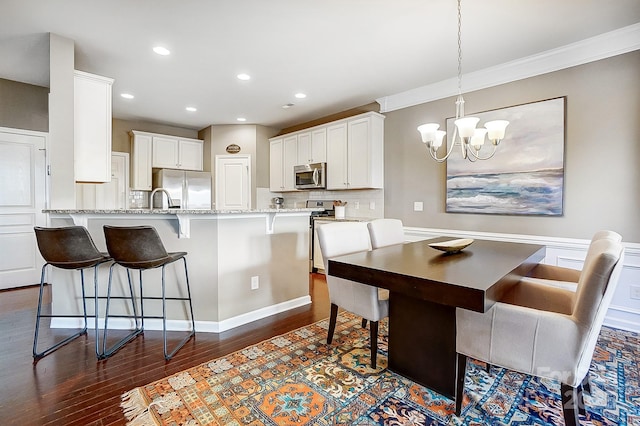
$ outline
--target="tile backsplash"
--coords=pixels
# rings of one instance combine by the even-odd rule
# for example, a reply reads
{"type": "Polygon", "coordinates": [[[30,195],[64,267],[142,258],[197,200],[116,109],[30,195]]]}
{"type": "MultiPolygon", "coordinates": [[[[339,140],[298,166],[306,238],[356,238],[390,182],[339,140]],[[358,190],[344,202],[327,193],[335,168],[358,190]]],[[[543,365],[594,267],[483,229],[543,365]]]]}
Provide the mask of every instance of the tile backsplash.
{"type": "Polygon", "coordinates": [[[268,188],[257,188],[256,193],[256,208],[268,208],[271,204],[271,198],[276,197],[284,197],[284,206],[288,208],[300,208],[305,207],[307,200],[340,200],[346,203],[346,217],[379,218],[384,217],[384,189],[357,190],[335,191],[320,190],[318,191],[302,191],[278,193],[271,193],[268,188]]]}

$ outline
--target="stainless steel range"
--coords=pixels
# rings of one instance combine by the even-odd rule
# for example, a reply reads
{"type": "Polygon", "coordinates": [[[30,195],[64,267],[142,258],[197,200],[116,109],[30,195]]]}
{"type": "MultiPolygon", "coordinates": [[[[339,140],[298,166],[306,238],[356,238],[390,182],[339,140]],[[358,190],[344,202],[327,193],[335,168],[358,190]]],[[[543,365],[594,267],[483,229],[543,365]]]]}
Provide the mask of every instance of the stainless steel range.
{"type": "Polygon", "coordinates": [[[309,236],[310,246],[309,250],[310,272],[318,272],[318,269],[324,269],[321,265],[321,256],[316,255],[320,249],[316,240],[317,236],[315,232],[315,226],[316,222],[321,223],[322,219],[331,218],[335,216],[334,204],[334,200],[306,200],[306,208],[323,208],[323,210],[311,213],[310,220],[310,232],[309,236]],[[316,258],[317,262],[314,262],[314,258],[316,258]]]}

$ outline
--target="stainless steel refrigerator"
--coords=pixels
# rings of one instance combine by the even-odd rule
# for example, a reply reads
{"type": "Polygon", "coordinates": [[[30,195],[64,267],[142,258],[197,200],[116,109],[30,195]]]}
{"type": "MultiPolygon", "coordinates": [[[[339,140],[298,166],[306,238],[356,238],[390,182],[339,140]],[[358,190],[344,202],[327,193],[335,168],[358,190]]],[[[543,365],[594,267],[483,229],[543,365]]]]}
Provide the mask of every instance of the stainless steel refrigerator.
{"type": "MultiPolygon", "coordinates": [[[[174,207],[178,206],[182,209],[197,209],[210,210],[212,207],[212,177],[210,172],[185,171],[170,169],[159,169],[154,171],[153,176],[153,188],[165,188],[169,193],[174,207]]],[[[166,209],[169,208],[167,196],[159,190],[154,196],[153,207],[166,209]]]]}

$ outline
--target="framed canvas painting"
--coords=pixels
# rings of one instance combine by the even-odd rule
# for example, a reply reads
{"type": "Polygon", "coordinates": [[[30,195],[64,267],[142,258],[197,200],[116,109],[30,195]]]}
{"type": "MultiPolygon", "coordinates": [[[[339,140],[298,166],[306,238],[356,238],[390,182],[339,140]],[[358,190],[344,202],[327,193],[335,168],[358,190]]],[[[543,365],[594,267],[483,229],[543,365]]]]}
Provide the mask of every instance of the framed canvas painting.
{"type": "MultiPolygon", "coordinates": [[[[447,161],[446,190],[446,213],[464,213],[559,216],[563,214],[565,117],[565,97],[536,102],[471,115],[480,118],[479,126],[490,120],[503,119],[509,121],[505,137],[498,146],[495,155],[490,159],[470,162],[457,153],[456,147],[447,161]]],[[[447,142],[450,147],[454,126],[454,118],[448,118],[447,123],[447,142]]],[[[487,141],[479,154],[485,156],[491,152],[492,144],[487,141]]]]}

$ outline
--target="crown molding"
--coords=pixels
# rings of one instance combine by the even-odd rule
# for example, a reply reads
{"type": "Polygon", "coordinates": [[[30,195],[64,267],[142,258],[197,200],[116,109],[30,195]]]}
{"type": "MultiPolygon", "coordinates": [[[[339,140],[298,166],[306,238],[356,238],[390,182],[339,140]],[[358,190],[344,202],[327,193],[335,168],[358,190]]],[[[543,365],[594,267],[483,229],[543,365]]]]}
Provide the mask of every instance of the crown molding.
{"type": "MultiPolygon", "coordinates": [[[[638,23],[557,48],[464,75],[465,83],[465,92],[475,91],[580,65],[626,53],[640,49],[640,23],[638,23]]],[[[457,95],[457,78],[450,78],[439,82],[376,99],[381,107],[380,113],[388,112],[413,106],[424,103],[457,95]]]]}

